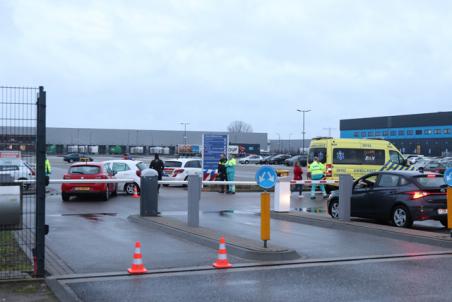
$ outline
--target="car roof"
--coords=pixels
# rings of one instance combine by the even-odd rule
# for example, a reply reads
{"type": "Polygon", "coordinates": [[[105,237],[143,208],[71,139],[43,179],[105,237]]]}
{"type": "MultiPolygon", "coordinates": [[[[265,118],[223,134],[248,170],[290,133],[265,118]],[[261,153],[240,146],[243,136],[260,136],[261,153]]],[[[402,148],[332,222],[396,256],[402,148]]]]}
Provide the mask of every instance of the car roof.
{"type": "Polygon", "coordinates": [[[199,158],[180,158],[176,159],[169,159],[165,160],[165,162],[170,161],[176,161],[184,163],[188,161],[196,160],[200,161],[203,159],[199,158]]]}
{"type": "Polygon", "coordinates": [[[103,162],[78,162],[73,164],[69,167],[82,166],[96,166],[101,167],[103,166],[103,162]]]}
{"type": "Polygon", "coordinates": [[[107,163],[112,163],[116,162],[125,163],[140,163],[141,161],[130,160],[120,159],[115,159],[113,160],[107,160],[102,162],[107,163]]]}
{"type": "MultiPolygon", "coordinates": [[[[417,171],[412,171],[396,170],[393,170],[389,171],[378,171],[370,174],[385,174],[398,175],[407,177],[424,176],[428,174],[417,171]]],[[[427,173],[430,174],[437,174],[435,173],[427,173]]]]}

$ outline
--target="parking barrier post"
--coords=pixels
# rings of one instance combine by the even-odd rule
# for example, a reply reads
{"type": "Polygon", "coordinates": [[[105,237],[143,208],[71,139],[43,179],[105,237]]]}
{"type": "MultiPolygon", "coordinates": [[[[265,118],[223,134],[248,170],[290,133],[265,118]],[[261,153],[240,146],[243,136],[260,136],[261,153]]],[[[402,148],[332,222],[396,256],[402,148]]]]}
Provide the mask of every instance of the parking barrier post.
{"type": "Polygon", "coordinates": [[[351,211],[351,200],[353,184],[353,179],[351,175],[345,174],[341,174],[343,175],[339,175],[339,219],[346,221],[350,221],[351,211]]]}
{"type": "Polygon", "coordinates": [[[450,235],[452,238],[452,216],[451,212],[452,208],[452,187],[449,186],[447,189],[447,213],[447,226],[450,231],[450,235]]]}
{"type": "Polygon", "coordinates": [[[158,183],[158,174],[155,170],[151,169],[144,169],[141,174],[141,180],[140,212],[140,216],[144,217],[147,216],[159,216],[158,207],[158,190],[159,192],[158,183]]]}
{"type": "Polygon", "coordinates": [[[264,244],[264,248],[267,248],[267,241],[270,240],[270,193],[268,192],[262,192],[261,195],[261,240],[263,240],[264,244]]]}
{"type": "Polygon", "coordinates": [[[199,227],[199,204],[201,196],[201,190],[202,180],[199,175],[189,175],[187,181],[188,179],[188,207],[187,222],[188,226],[195,227],[199,227]]]}

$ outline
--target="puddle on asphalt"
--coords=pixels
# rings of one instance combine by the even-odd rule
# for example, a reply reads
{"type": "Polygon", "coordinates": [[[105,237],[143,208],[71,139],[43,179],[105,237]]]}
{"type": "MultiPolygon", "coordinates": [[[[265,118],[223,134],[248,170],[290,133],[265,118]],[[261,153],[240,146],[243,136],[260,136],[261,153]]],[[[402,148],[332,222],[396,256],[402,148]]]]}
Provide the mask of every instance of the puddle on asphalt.
{"type": "Polygon", "coordinates": [[[60,216],[78,216],[86,219],[90,221],[99,221],[101,217],[106,216],[117,216],[117,213],[77,213],[75,214],[71,213],[69,214],[63,214],[60,216]]]}

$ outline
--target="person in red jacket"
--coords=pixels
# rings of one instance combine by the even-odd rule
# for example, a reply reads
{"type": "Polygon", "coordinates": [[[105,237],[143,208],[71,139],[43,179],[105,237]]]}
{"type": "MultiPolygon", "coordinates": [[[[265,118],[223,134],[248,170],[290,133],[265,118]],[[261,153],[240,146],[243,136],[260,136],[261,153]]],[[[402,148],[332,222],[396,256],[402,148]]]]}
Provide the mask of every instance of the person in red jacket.
{"type": "MultiPolygon", "coordinates": [[[[295,161],[294,164],[294,169],[293,171],[294,175],[293,180],[295,181],[302,180],[303,171],[298,161],[295,161]]],[[[302,198],[303,186],[302,184],[296,184],[295,186],[295,190],[299,192],[298,198],[302,198]]]]}

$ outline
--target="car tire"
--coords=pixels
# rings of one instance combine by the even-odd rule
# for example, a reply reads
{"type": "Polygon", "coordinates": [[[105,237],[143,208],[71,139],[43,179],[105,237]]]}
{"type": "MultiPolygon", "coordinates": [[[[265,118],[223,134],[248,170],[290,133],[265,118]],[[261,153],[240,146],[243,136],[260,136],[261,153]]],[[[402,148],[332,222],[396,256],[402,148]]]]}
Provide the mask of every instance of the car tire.
{"type": "Polygon", "coordinates": [[[66,193],[62,193],[62,198],[63,202],[69,201],[70,199],[70,195],[66,193]]]}
{"type": "Polygon", "coordinates": [[[134,189],[136,186],[138,191],[139,189],[139,187],[134,183],[127,183],[126,185],[125,183],[124,190],[127,195],[133,195],[134,191],[134,189]]]}
{"type": "Polygon", "coordinates": [[[249,164],[249,161],[247,160],[244,161],[245,164],[249,164]]]}
{"type": "Polygon", "coordinates": [[[445,218],[442,218],[439,220],[442,225],[446,228],[448,227],[448,221],[447,217],[443,217],[445,218]]]}
{"type": "Polygon", "coordinates": [[[391,213],[391,224],[397,227],[403,227],[407,228],[412,226],[413,222],[411,215],[409,211],[406,206],[400,205],[396,205],[393,209],[391,213]]]}
{"type": "Polygon", "coordinates": [[[330,216],[334,219],[338,219],[339,217],[339,203],[338,199],[333,199],[335,200],[332,200],[329,206],[329,210],[330,216]]]}
{"type": "Polygon", "coordinates": [[[110,193],[108,187],[107,187],[106,191],[103,193],[102,193],[101,197],[103,201],[108,201],[108,200],[110,197],[110,193]]]}
{"type": "Polygon", "coordinates": [[[69,159],[68,162],[69,163],[73,163],[75,161],[73,159],[69,159]]]}

